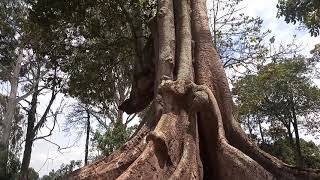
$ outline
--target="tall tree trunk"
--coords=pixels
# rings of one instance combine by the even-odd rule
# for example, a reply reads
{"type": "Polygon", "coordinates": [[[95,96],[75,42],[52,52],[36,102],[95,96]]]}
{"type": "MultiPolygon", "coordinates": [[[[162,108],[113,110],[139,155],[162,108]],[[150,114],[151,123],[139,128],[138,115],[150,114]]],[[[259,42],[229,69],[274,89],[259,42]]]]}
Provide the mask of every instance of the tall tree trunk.
{"type": "Polygon", "coordinates": [[[206,0],[158,0],[157,27],[153,32],[156,61],[155,65],[156,71],[154,95],[155,113],[155,118],[146,122],[139,132],[120,149],[104,159],[82,168],[70,174],[66,179],[108,179],[127,180],[135,179],[186,180],[193,179],[198,180],[202,179],[231,180],[235,179],[246,180],[257,180],[282,179],[288,180],[319,179],[320,173],[316,170],[302,170],[287,165],[259,149],[257,145],[248,138],[233,117],[233,104],[228,82],[218,55],[214,48],[208,24],[206,0]]]}
{"type": "Polygon", "coordinates": [[[296,165],[299,166],[300,166],[299,161],[300,158],[298,150],[297,145],[294,140],[293,135],[291,131],[291,124],[292,120],[289,120],[289,123],[286,125],[285,125],[287,129],[288,138],[289,144],[294,154],[295,162],[296,165]]]}
{"type": "Polygon", "coordinates": [[[35,137],[35,133],[34,129],[36,120],[37,108],[38,99],[39,93],[38,89],[39,87],[39,83],[38,79],[40,74],[40,70],[38,70],[37,77],[35,77],[37,82],[35,85],[35,90],[33,94],[32,93],[32,98],[30,106],[30,109],[28,110],[27,125],[27,130],[25,144],[22,162],[20,170],[20,180],[28,180],[28,171],[31,158],[31,155],[33,143],[35,137]]]}
{"type": "Polygon", "coordinates": [[[261,137],[263,145],[264,144],[266,144],[264,136],[264,133],[262,128],[261,123],[260,117],[257,117],[258,121],[259,130],[261,137]]]}
{"type": "Polygon", "coordinates": [[[248,116],[247,119],[247,125],[249,132],[249,137],[252,138],[253,138],[252,134],[252,130],[250,122],[250,116],[248,116]]]}
{"type": "Polygon", "coordinates": [[[4,172],[8,173],[7,167],[8,159],[9,147],[10,137],[12,126],[12,124],[17,105],[16,99],[17,95],[18,87],[19,76],[21,67],[21,64],[23,60],[23,53],[21,49],[19,51],[18,57],[14,65],[13,71],[12,71],[10,79],[9,77],[10,89],[10,93],[8,97],[8,99],[5,105],[5,111],[4,115],[3,120],[1,123],[2,127],[2,134],[0,138],[0,154],[5,157],[4,158],[2,163],[1,161],[1,166],[3,166],[4,170],[4,172]]]}
{"type": "Polygon", "coordinates": [[[90,128],[90,113],[87,109],[87,117],[86,132],[86,136],[85,151],[85,155],[84,164],[87,165],[88,165],[88,150],[89,144],[90,128]]]}
{"type": "MultiPolygon", "coordinates": [[[[298,156],[298,152],[296,147],[296,143],[295,145],[293,137],[291,130],[291,124],[289,124],[289,127],[287,129],[288,133],[287,131],[288,135],[288,140],[292,150],[294,153],[295,161],[297,162],[298,156]]],[[[297,164],[299,163],[295,163],[297,164]]]]}
{"type": "Polygon", "coordinates": [[[299,133],[298,129],[298,125],[297,118],[294,105],[292,103],[292,113],[293,121],[293,125],[295,136],[295,145],[297,154],[296,161],[296,165],[300,167],[304,166],[303,165],[303,162],[301,149],[299,133]]]}
{"type": "MultiPolygon", "coordinates": [[[[36,123],[37,113],[37,108],[38,98],[40,94],[39,85],[40,80],[41,76],[41,63],[40,61],[37,65],[36,74],[34,78],[34,90],[32,94],[32,99],[30,105],[30,109],[28,110],[27,125],[27,131],[23,156],[22,163],[20,170],[20,175],[19,179],[22,180],[28,180],[28,169],[30,164],[32,149],[33,142],[37,139],[40,139],[40,137],[36,137],[37,133],[41,127],[43,127],[44,124],[47,119],[48,114],[55,99],[57,93],[55,89],[57,84],[53,82],[52,84],[53,84],[51,88],[51,97],[47,106],[44,112],[37,122],[36,123]]],[[[50,136],[51,134],[50,132],[50,134],[45,136],[50,136]]],[[[54,76],[56,79],[56,74],[54,76]]]]}

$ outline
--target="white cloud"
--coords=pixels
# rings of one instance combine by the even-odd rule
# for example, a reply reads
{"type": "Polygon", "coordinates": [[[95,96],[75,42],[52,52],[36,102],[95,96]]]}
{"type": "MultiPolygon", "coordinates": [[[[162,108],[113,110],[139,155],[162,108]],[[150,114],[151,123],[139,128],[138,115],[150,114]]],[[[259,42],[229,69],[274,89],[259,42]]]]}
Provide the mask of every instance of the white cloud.
{"type": "Polygon", "coordinates": [[[244,0],[239,6],[246,7],[243,11],[244,14],[255,17],[260,16],[263,20],[263,29],[268,31],[268,29],[272,31],[271,35],[275,37],[277,42],[288,43],[292,41],[294,35],[296,35],[298,45],[301,44],[304,49],[304,54],[308,55],[311,49],[313,49],[315,44],[320,43],[320,37],[311,37],[307,29],[299,28],[299,24],[293,25],[295,24],[288,24],[285,22],[283,17],[279,18],[276,17],[277,11],[276,4],[277,6],[277,0],[244,0]]]}

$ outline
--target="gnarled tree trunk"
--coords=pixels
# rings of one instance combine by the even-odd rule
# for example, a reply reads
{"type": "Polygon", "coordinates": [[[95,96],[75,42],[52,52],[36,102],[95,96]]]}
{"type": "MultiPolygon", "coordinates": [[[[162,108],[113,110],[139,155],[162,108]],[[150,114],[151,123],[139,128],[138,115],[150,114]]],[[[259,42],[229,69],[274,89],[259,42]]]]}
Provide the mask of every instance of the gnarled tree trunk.
{"type": "Polygon", "coordinates": [[[289,166],[259,149],[256,144],[250,141],[233,117],[233,104],[227,80],[221,62],[212,42],[208,24],[206,4],[206,0],[158,0],[157,24],[153,31],[156,77],[155,75],[154,101],[155,111],[154,118],[147,121],[135,136],[131,139],[119,150],[108,157],[80,169],[69,175],[67,179],[116,179],[120,180],[145,179],[181,180],[194,179],[215,179],[224,180],[241,179],[245,180],[268,179],[285,179],[289,180],[300,179],[320,179],[320,174],[319,170],[305,170],[289,166]]]}

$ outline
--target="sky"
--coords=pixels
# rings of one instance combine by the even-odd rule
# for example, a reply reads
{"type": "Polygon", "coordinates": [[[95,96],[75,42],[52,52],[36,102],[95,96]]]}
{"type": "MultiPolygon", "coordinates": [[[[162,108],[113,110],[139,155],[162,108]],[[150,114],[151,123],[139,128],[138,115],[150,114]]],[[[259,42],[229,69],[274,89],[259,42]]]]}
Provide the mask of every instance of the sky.
{"type": "MultiPolygon", "coordinates": [[[[73,147],[60,151],[57,150],[57,146],[51,144],[43,140],[38,140],[34,143],[30,166],[34,168],[39,173],[40,177],[49,173],[53,169],[58,169],[62,163],[67,163],[73,160],[84,160],[84,135],[78,140],[76,131],[68,133],[63,131],[63,127],[66,114],[59,114],[59,126],[54,131],[52,136],[47,139],[63,147],[71,146],[73,147]]],[[[243,12],[246,15],[254,17],[259,16],[264,20],[263,25],[264,30],[270,29],[272,31],[271,36],[276,36],[276,42],[288,43],[292,41],[293,35],[296,35],[297,43],[302,45],[306,49],[302,52],[307,55],[314,46],[315,44],[320,43],[320,37],[311,37],[307,30],[299,29],[299,25],[286,24],[283,18],[276,18],[277,8],[276,9],[277,0],[245,0],[239,5],[244,7],[243,12]]],[[[57,108],[63,98],[64,99],[64,103],[71,104],[76,101],[71,98],[67,98],[59,95],[54,108],[57,108]]],[[[44,96],[40,102],[40,106],[45,107],[44,105],[48,103],[48,97],[44,96]]],[[[45,134],[49,131],[44,130],[40,133],[45,134]]],[[[307,139],[312,139],[312,137],[308,135],[307,139]]]]}

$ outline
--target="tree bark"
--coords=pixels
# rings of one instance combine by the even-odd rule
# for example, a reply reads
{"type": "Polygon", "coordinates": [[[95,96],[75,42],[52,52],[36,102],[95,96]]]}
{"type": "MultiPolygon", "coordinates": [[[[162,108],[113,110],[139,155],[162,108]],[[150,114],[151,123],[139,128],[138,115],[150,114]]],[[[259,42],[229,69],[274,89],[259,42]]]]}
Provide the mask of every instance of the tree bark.
{"type": "Polygon", "coordinates": [[[301,149],[299,133],[298,128],[297,116],[296,115],[294,104],[292,103],[292,110],[293,124],[292,122],[293,126],[295,135],[296,153],[297,151],[296,164],[296,165],[300,167],[303,167],[303,162],[301,149]]]}
{"type": "Polygon", "coordinates": [[[249,137],[252,138],[253,138],[251,125],[250,122],[250,116],[248,116],[247,119],[247,125],[249,132],[249,137]]]}
{"type": "Polygon", "coordinates": [[[212,41],[208,23],[206,4],[206,0],[158,0],[157,27],[153,32],[156,61],[155,66],[156,71],[154,92],[155,116],[146,123],[137,134],[132,138],[121,148],[110,156],[80,169],[68,175],[65,179],[115,179],[119,180],[144,179],[176,180],[185,179],[214,179],[219,180],[228,179],[253,180],[260,179],[264,180],[279,179],[291,180],[320,179],[320,170],[305,170],[289,166],[259,149],[257,145],[248,138],[233,117],[233,104],[228,82],[221,62],[212,41]]]}
{"type": "Polygon", "coordinates": [[[5,105],[5,111],[4,115],[3,120],[1,123],[2,127],[2,134],[0,138],[0,153],[4,155],[5,156],[4,161],[5,162],[1,162],[1,166],[3,166],[4,170],[4,172],[8,173],[7,168],[9,148],[10,137],[12,126],[12,124],[17,105],[16,99],[17,95],[18,87],[19,76],[21,67],[21,64],[23,60],[23,54],[21,48],[19,51],[18,57],[14,65],[13,71],[12,71],[10,79],[9,77],[10,89],[10,93],[8,97],[7,101],[5,105]]]}
{"type": "Polygon", "coordinates": [[[27,131],[26,135],[25,144],[22,162],[20,170],[20,180],[25,180],[29,179],[28,176],[28,170],[31,158],[32,147],[35,135],[34,128],[36,120],[37,108],[38,99],[39,93],[38,89],[39,87],[39,81],[38,79],[40,75],[40,70],[38,70],[36,79],[37,83],[35,85],[35,90],[33,94],[32,95],[32,99],[30,104],[30,108],[28,111],[27,116],[27,131]]]}
{"type": "Polygon", "coordinates": [[[263,144],[266,144],[264,136],[264,133],[262,128],[261,123],[260,117],[257,117],[259,129],[262,141],[263,144]]]}

